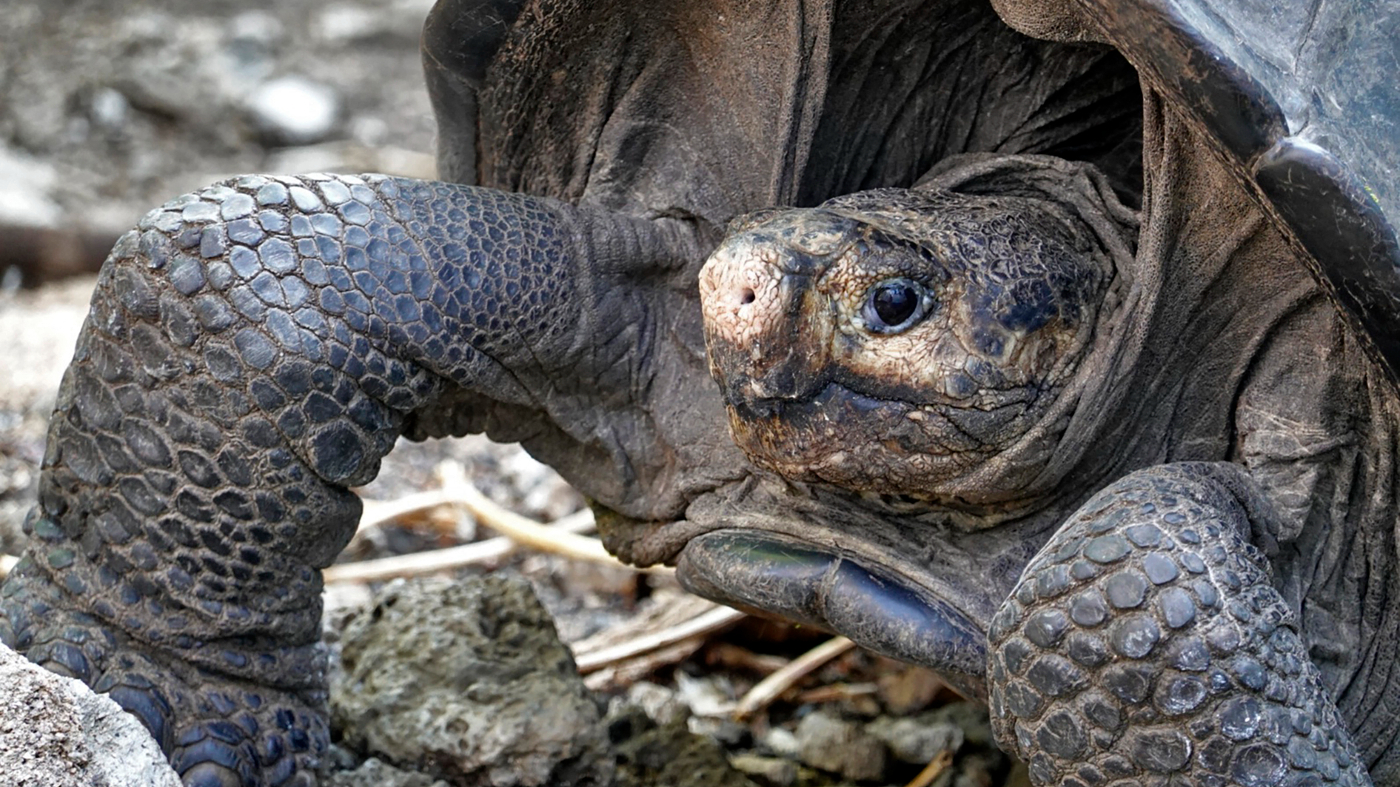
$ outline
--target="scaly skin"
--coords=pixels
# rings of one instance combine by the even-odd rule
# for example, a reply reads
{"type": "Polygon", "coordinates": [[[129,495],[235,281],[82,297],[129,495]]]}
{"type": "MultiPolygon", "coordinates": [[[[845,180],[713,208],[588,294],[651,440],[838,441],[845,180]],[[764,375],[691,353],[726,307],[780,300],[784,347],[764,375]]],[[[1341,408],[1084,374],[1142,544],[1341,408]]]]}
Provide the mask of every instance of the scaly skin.
{"type": "Polygon", "coordinates": [[[1035,557],[991,624],[989,670],[994,727],[1000,744],[1025,759],[1036,784],[1088,785],[1128,777],[1150,782],[1183,777],[1198,785],[1371,784],[1345,724],[1297,632],[1297,620],[1272,584],[1267,558],[1248,539],[1251,520],[1261,516],[1235,496],[1257,494],[1253,482],[1235,464],[1184,464],[1163,465],[1131,474],[1091,498],[1035,557]]]}
{"type": "Polygon", "coordinates": [[[490,390],[496,400],[524,404],[533,400],[518,380],[555,371],[537,356],[569,364],[581,307],[570,265],[594,262],[581,213],[559,202],[473,188],[379,177],[312,176],[304,178],[244,177],[168,203],[120,240],[105,266],[51,423],[38,506],[25,525],[35,544],[5,585],[0,603],[0,639],[39,663],[106,691],[150,729],[188,785],[310,784],[327,747],[323,656],[319,648],[321,569],[352,535],[362,506],[346,487],[366,483],[413,416],[446,391],[490,390]]]}

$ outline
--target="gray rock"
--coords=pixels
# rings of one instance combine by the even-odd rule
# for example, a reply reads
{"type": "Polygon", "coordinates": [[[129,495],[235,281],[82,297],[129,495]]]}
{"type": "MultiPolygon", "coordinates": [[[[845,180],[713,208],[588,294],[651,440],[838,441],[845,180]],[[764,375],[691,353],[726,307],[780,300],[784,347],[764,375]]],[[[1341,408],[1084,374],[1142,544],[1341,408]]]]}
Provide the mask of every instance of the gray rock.
{"type": "Polygon", "coordinates": [[[324,140],[335,131],[341,110],[341,96],[331,87],[299,77],[287,76],[266,82],[253,91],[247,99],[247,110],[254,124],[271,144],[302,145],[324,140]]]}
{"type": "Polygon", "coordinates": [[[713,739],[691,733],[680,723],[663,726],[653,726],[642,711],[634,706],[627,706],[622,713],[612,718],[612,727],[616,735],[617,777],[613,787],[758,787],[755,783],[731,765],[721,745],[713,739]]]}
{"type": "Polygon", "coordinates": [[[354,770],[334,772],[328,776],[328,787],[450,787],[444,782],[420,773],[401,770],[371,757],[354,770]]]}
{"type": "Polygon", "coordinates": [[[860,781],[872,781],[883,777],[888,761],[888,753],[884,744],[861,729],[857,723],[844,720],[819,710],[804,717],[795,732],[799,747],[799,757],[802,762],[815,768],[840,774],[849,779],[860,781]]]}
{"type": "Polygon", "coordinates": [[[347,744],[394,763],[436,774],[452,783],[495,787],[609,784],[613,771],[611,751],[597,702],[583,684],[569,651],[562,645],[547,614],[523,579],[492,576],[460,582],[432,579],[390,583],[372,607],[347,624],[342,638],[341,669],[331,680],[332,724],[339,728],[347,744]]]}
{"type": "Polygon", "coordinates": [[[629,687],[624,701],[637,705],[644,710],[650,719],[662,726],[685,721],[690,716],[690,710],[677,696],[677,692],[663,686],[647,681],[638,681],[629,687]]]}
{"type": "Polygon", "coordinates": [[[145,728],[106,696],[95,694],[80,681],[61,677],[35,665],[5,646],[0,644],[0,770],[6,783],[28,787],[180,787],[178,778],[145,728]]]}
{"type": "Polygon", "coordinates": [[[796,760],[800,757],[800,745],[795,735],[790,731],[781,727],[773,727],[760,739],[760,746],[765,750],[780,757],[796,760]]]}
{"type": "Polygon", "coordinates": [[[0,223],[42,227],[58,226],[63,213],[50,196],[59,178],[55,167],[43,159],[35,158],[0,144],[0,173],[5,174],[0,180],[0,223]]]}
{"type": "Polygon", "coordinates": [[[926,764],[943,751],[957,752],[964,742],[964,730],[955,723],[941,719],[933,714],[923,714],[917,717],[895,718],[886,716],[877,719],[865,726],[866,732],[884,743],[895,758],[905,762],[922,765],[926,764]]]}

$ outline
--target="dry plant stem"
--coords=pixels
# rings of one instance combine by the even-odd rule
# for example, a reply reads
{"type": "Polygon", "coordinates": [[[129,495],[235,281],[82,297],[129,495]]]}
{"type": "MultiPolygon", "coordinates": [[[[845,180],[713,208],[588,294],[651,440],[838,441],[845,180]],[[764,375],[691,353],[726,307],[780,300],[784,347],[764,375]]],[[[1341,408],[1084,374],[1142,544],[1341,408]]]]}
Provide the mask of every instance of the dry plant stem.
{"type": "Polygon", "coordinates": [[[622,689],[654,673],[661,668],[684,661],[705,645],[704,636],[697,636],[677,643],[671,646],[648,652],[634,658],[624,660],[602,668],[585,676],[583,680],[585,686],[593,691],[609,691],[622,689]]]}
{"type": "Polygon", "coordinates": [[[492,501],[473,486],[464,485],[445,491],[454,493],[460,501],[477,519],[479,524],[486,526],[521,545],[544,552],[558,554],[619,567],[627,567],[606,551],[598,539],[583,536],[535,521],[510,511],[492,501]]]}
{"type": "Polygon", "coordinates": [[[4,579],[18,562],[19,558],[8,555],[0,555],[0,579],[4,579]]]}
{"type": "MultiPolygon", "coordinates": [[[[521,545],[511,537],[503,536],[461,546],[378,559],[335,565],[323,570],[324,583],[382,581],[395,578],[426,575],[501,559],[517,549],[521,545]]],[[[538,526],[550,530],[557,530],[559,535],[573,535],[594,527],[592,512],[582,511],[563,518],[548,526],[538,526]]],[[[557,552],[562,550],[550,548],[544,551],[557,552]]]]}
{"type": "Polygon", "coordinates": [[[820,686],[800,692],[794,700],[797,704],[817,704],[850,699],[865,696],[874,696],[878,694],[878,687],[872,683],[849,684],[839,683],[826,686],[820,686]]]}
{"type": "Polygon", "coordinates": [[[627,567],[607,552],[598,539],[581,536],[533,520],[511,511],[492,501],[472,484],[463,466],[459,462],[443,461],[436,470],[443,483],[443,494],[464,507],[476,517],[479,523],[492,529],[521,545],[545,552],[563,555],[619,567],[627,567]]]}
{"type": "Polygon", "coordinates": [[[854,642],[844,637],[835,637],[802,655],[755,685],[736,705],[734,715],[736,719],[742,720],[765,707],[802,678],[829,661],[838,657],[854,647],[854,642]]]}
{"type": "Polygon", "coordinates": [[[434,509],[441,506],[458,506],[466,508],[459,496],[445,490],[431,490],[410,495],[395,500],[387,501],[363,499],[363,513],[355,534],[350,543],[352,546],[359,541],[370,531],[409,515],[434,509]]]}
{"type": "Polygon", "coordinates": [[[681,623],[616,645],[576,656],[579,672],[585,674],[644,653],[673,645],[682,641],[717,631],[732,625],[744,617],[745,613],[727,607],[717,606],[681,623]]]}
{"type": "Polygon", "coordinates": [[[948,750],[944,750],[934,757],[925,768],[908,783],[905,787],[927,787],[951,765],[954,754],[948,750]]]}
{"type": "Polygon", "coordinates": [[[708,665],[730,670],[745,670],[765,676],[785,667],[791,660],[778,655],[760,654],[730,643],[718,642],[710,646],[706,651],[705,658],[708,665]]]}

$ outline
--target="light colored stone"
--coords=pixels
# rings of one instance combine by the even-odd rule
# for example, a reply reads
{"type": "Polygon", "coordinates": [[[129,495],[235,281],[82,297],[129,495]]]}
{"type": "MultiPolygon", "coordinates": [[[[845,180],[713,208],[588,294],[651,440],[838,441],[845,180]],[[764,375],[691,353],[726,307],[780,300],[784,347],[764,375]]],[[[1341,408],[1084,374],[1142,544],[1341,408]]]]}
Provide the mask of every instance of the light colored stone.
{"type": "Polygon", "coordinates": [[[859,725],[818,710],[806,716],[798,724],[795,734],[799,744],[801,761],[815,768],[843,775],[849,779],[860,781],[873,781],[883,777],[888,761],[888,753],[884,744],[863,731],[859,725]]]}
{"type": "Polygon", "coordinates": [[[289,76],[268,81],[252,92],[247,101],[247,107],[253,121],[269,140],[277,144],[301,145],[321,141],[334,132],[341,109],[340,95],[331,87],[299,77],[289,76]]]}
{"type": "Polygon", "coordinates": [[[79,681],[59,676],[32,664],[11,649],[0,644],[0,771],[5,783],[23,787],[179,787],[180,781],[143,725],[106,696],[96,694],[79,681]]]}
{"type": "Polygon", "coordinates": [[[405,771],[384,763],[375,758],[370,758],[353,770],[333,772],[327,776],[328,787],[450,787],[447,783],[417,772],[405,771]]]}
{"type": "Polygon", "coordinates": [[[626,700],[642,708],[653,721],[663,726],[683,721],[689,716],[690,710],[679,699],[676,692],[666,687],[647,681],[638,681],[627,689],[626,700]]]}
{"type": "Polygon", "coordinates": [[[919,716],[902,718],[881,717],[866,725],[866,732],[886,744],[893,756],[901,761],[921,765],[929,763],[943,751],[955,752],[963,745],[964,735],[962,728],[953,723],[936,719],[930,713],[919,716]]]}

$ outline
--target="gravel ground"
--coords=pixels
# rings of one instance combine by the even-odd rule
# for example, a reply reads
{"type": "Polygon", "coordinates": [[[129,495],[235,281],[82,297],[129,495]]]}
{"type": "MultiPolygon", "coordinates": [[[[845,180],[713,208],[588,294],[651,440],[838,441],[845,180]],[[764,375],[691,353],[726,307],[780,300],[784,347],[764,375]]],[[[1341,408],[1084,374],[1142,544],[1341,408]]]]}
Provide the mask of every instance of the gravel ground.
{"type": "MultiPolygon", "coordinates": [[[[19,526],[33,502],[47,416],[86,308],[93,278],[60,278],[96,267],[114,239],[153,205],[221,178],[248,172],[375,171],[421,177],[432,175],[433,124],[417,56],[418,31],[432,0],[248,0],[235,4],[209,0],[76,0],[61,4],[0,0],[0,341],[8,352],[0,374],[0,553],[17,554],[23,544],[19,526]]],[[[958,751],[957,760],[934,784],[979,787],[1023,778],[989,742],[984,713],[957,699],[928,672],[855,650],[831,662],[746,724],[731,721],[722,710],[773,668],[825,639],[817,633],[753,619],[689,652],[681,663],[612,680],[601,696],[620,785],[743,783],[733,768],[760,785],[903,784],[941,747],[958,751]]],[[[512,509],[548,522],[582,507],[581,496],[518,448],[470,438],[402,446],[387,458],[379,478],[360,493],[385,501],[437,486],[435,471],[445,461],[459,462],[483,493],[512,509]]],[[[678,592],[672,580],[540,555],[515,555],[494,565],[461,570],[459,577],[498,571],[524,576],[548,610],[564,643],[573,643],[672,603],[678,592]]],[[[354,561],[458,544],[482,537],[468,517],[381,528],[341,558],[354,561]]],[[[347,746],[338,751],[341,766],[361,769],[341,784],[434,784],[434,777],[398,774],[368,751],[347,746]]],[[[335,600],[327,631],[332,645],[371,591],[366,589],[335,600]]]]}

